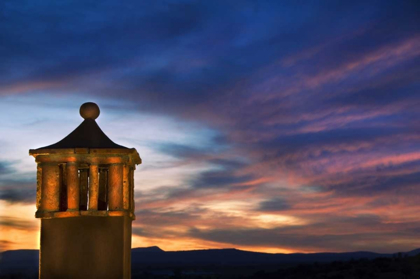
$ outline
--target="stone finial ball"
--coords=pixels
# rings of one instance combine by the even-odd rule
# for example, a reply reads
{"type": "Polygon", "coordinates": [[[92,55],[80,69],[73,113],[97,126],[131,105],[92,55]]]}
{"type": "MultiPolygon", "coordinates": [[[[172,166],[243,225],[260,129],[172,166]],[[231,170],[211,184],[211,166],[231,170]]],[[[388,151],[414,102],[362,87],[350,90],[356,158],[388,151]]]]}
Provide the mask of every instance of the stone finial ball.
{"type": "Polygon", "coordinates": [[[80,108],[80,115],[85,119],[95,119],[99,116],[100,112],[98,105],[92,102],[87,102],[83,104],[82,104],[80,108]]]}

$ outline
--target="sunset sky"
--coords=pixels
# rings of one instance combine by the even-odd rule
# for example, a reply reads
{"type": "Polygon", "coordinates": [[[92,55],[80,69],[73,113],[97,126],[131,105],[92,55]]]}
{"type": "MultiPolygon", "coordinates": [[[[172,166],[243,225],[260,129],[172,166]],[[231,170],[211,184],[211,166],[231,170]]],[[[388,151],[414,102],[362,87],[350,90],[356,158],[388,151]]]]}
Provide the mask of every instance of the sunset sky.
{"type": "Polygon", "coordinates": [[[36,165],[28,150],[55,143],[73,131],[83,120],[79,114],[80,104],[90,101],[97,102],[102,112],[96,122],[114,142],[137,150],[144,161],[135,172],[136,219],[133,224],[133,247],[158,246],[166,251],[233,247],[245,250],[271,252],[368,251],[383,252],[408,251],[420,247],[420,6],[419,1],[168,1],[0,1],[0,250],[39,249],[39,219],[35,219],[36,165]]]}

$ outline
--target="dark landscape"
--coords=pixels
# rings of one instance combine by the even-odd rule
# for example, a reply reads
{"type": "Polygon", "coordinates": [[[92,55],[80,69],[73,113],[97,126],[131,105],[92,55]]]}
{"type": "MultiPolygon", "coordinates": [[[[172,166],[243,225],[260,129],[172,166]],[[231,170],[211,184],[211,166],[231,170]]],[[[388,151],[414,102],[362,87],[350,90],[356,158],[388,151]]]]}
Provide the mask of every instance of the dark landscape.
{"type": "MultiPolygon", "coordinates": [[[[234,249],[218,249],[168,252],[162,250],[158,247],[132,248],[132,278],[194,278],[198,279],[213,278],[326,278],[336,279],[357,278],[420,278],[420,249],[407,252],[388,254],[382,254],[370,252],[327,253],[297,254],[271,254],[245,251],[234,249]]],[[[15,250],[13,251],[6,251],[0,254],[0,278],[37,278],[39,254],[38,250],[15,250]]]]}

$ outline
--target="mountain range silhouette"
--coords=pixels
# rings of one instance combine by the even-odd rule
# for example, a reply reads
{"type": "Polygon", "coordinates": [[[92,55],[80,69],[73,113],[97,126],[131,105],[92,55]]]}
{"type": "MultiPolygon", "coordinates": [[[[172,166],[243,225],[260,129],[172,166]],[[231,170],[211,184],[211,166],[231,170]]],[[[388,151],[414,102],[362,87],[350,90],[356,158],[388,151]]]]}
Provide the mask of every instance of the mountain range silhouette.
{"type": "MultiPolygon", "coordinates": [[[[138,266],[161,266],[165,265],[176,266],[201,266],[206,265],[225,266],[258,265],[289,264],[323,262],[344,261],[362,259],[372,259],[385,257],[408,256],[414,256],[420,254],[420,248],[407,252],[384,254],[364,251],[337,253],[314,253],[306,254],[302,253],[284,254],[272,254],[266,253],[245,251],[236,249],[216,249],[202,250],[180,251],[165,251],[154,245],[153,247],[137,248],[132,249],[132,268],[134,269],[138,266]]],[[[4,275],[18,270],[20,272],[37,272],[39,260],[39,250],[12,250],[0,253],[0,275],[4,275]]]]}

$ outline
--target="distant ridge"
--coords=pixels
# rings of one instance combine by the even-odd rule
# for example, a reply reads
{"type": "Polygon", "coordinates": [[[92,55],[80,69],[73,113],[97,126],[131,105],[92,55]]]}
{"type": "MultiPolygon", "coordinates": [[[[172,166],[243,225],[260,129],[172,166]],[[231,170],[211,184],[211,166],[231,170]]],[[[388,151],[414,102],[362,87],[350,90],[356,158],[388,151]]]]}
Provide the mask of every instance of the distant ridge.
{"type": "MultiPolygon", "coordinates": [[[[399,254],[403,256],[414,256],[420,254],[420,248],[407,252],[384,254],[362,251],[356,252],[334,253],[317,253],[305,254],[301,253],[287,254],[272,254],[257,252],[246,251],[235,249],[214,249],[202,250],[180,251],[165,251],[156,246],[148,247],[132,248],[132,267],[134,270],[137,266],[152,265],[169,265],[173,266],[190,265],[266,265],[296,263],[304,263],[342,261],[355,260],[364,258],[371,259],[382,257],[393,257],[399,254]]],[[[37,273],[38,268],[39,254],[38,250],[12,250],[0,253],[0,275],[4,275],[17,271],[21,273],[37,273]]]]}
{"type": "Polygon", "coordinates": [[[132,252],[136,251],[136,253],[165,253],[165,251],[161,249],[157,246],[152,246],[150,247],[142,247],[134,248],[133,247],[132,252]]]}
{"type": "MultiPolygon", "coordinates": [[[[132,248],[132,265],[152,264],[199,265],[211,264],[220,265],[232,265],[253,264],[257,265],[262,264],[302,263],[342,261],[347,261],[353,259],[372,259],[380,257],[392,257],[398,255],[398,253],[388,254],[383,254],[364,251],[337,253],[314,253],[306,254],[302,253],[284,254],[273,254],[257,252],[245,251],[232,248],[228,249],[212,249],[202,250],[180,251],[164,251],[157,247],[150,247],[146,248],[132,248]],[[150,254],[151,251],[155,253],[150,254]]],[[[407,252],[402,252],[401,255],[405,255],[412,256],[420,254],[420,249],[407,252]]]]}
{"type": "Polygon", "coordinates": [[[407,254],[409,256],[415,256],[419,254],[420,254],[420,248],[413,250],[409,252],[404,253],[402,254],[407,254]]]}

